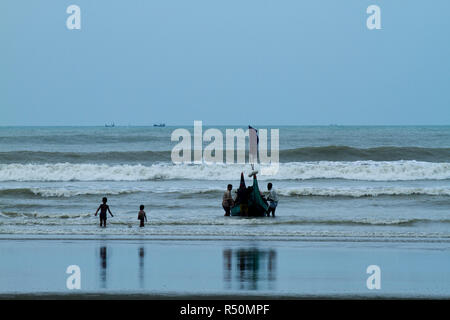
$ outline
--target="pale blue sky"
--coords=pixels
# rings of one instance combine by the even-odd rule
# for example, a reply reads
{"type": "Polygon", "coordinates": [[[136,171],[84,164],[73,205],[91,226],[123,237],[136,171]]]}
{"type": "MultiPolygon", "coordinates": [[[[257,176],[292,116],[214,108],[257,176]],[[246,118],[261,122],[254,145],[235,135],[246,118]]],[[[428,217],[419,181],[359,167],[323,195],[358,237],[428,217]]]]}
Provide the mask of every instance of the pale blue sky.
{"type": "Polygon", "coordinates": [[[193,120],[203,120],[205,125],[286,124],[308,125],[347,124],[363,125],[392,124],[450,124],[450,0],[369,0],[226,0],[95,0],[1,0],[0,5],[0,125],[103,125],[106,121],[124,125],[144,125],[162,121],[168,124],[192,125],[193,120]],[[382,30],[369,31],[366,27],[366,8],[372,4],[381,6],[382,30]],[[70,31],[66,28],[66,8],[72,4],[81,6],[82,29],[70,31]]]}

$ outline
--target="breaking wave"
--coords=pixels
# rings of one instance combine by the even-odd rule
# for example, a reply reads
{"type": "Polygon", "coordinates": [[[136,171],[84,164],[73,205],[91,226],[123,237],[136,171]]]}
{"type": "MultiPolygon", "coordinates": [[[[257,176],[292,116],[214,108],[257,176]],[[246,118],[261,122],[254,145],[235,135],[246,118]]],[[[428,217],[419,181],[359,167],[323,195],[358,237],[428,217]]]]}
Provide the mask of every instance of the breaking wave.
{"type": "Polygon", "coordinates": [[[124,190],[102,189],[96,189],[78,190],[62,188],[9,188],[5,189],[0,189],[0,195],[13,196],[29,196],[52,197],[71,197],[83,195],[113,195],[128,194],[137,192],[141,192],[138,190],[124,190]]]}
{"type": "MultiPolygon", "coordinates": [[[[450,219],[396,218],[378,217],[356,218],[324,218],[302,217],[294,217],[292,216],[279,218],[275,220],[266,218],[244,218],[240,217],[224,218],[211,217],[175,219],[173,218],[152,218],[148,223],[149,226],[195,226],[199,227],[204,226],[217,226],[232,225],[236,226],[263,225],[304,225],[353,226],[411,226],[421,224],[435,223],[442,224],[450,224],[450,219]]],[[[68,225],[95,225],[97,220],[93,215],[88,213],[72,214],[45,214],[29,213],[7,212],[0,212],[0,218],[6,218],[13,219],[7,225],[68,225]]],[[[126,214],[117,217],[108,223],[116,227],[133,225],[134,219],[130,220],[130,215],[126,214]]]]}
{"type": "Polygon", "coordinates": [[[409,147],[398,147],[390,146],[370,148],[356,148],[345,146],[327,146],[323,147],[308,147],[285,150],[280,151],[280,158],[282,162],[311,161],[355,161],[362,160],[385,161],[412,160],[434,162],[446,162],[450,161],[450,148],[431,148],[409,147]]]}
{"type": "MultiPolygon", "coordinates": [[[[346,146],[325,146],[323,147],[305,147],[283,150],[279,150],[280,162],[326,161],[361,161],[365,160],[382,161],[414,160],[418,161],[437,162],[450,162],[450,148],[432,148],[410,147],[400,147],[388,146],[372,148],[357,148],[346,146]]],[[[0,152],[0,163],[62,163],[66,162],[75,163],[136,164],[149,164],[159,162],[167,162],[171,161],[171,151],[134,151],[122,152],[118,151],[102,152],[54,152],[32,151],[12,151],[8,152],[0,152]]]]}
{"type": "MultiPolygon", "coordinates": [[[[351,197],[356,198],[367,197],[390,196],[414,196],[418,195],[433,196],[450,196],[450,188],[446,187],[409,187],[393,186],[391,187],[311,187],[287,188],[278,188],[277,191],[279,195],[286,197],[312,197],[316,196],[329,197],[351,197]]],[[[202,189],[167,189],[163,190],[151,189],[140,189],[136,188],[128,189],[72,189],[56,187],[54,188],[46,188],[34,187],[32,188],[12,188],[0,189],[0,195],[23,197],[23,196],[56,197],[66,198],[79,196],[100,195],[123,195],[135,193],[161,193],[178,195],[185,198],[194,197],[201,195],[215,195],[219,198],[223,192],[223,189],[216,188],[202,189]]]]}
{"type": "Polygon", "coordinates": [[[9,152],[0,152],[0,162],[3,163],[63,163],[65,162],[76,163],[143,163],[165,162],[171,161],[171,153],[168,151],[135,151],[121,152],[117,151],[105,152],[54,152],[32,151],[13,151],[9,152]]]}
{"type": "MultiPolygon", "coordinates": [[[[192,164],[174,165],[170,163],[159,163],[148,166],[140,165],[75,164],[68,163],[60,163],[56,164],[0,164],[0,181],[134,181],[183,179],[190,180],[236,180],[239,176],[241,171],[250,171],[249,166],[234,164],[230,165],[218,164],[211,165],[205,164],[192,164]]],[[[339,162],[322,161],[318,162],[300,162],[279,164],[279,169],[276,174],[268,176],[260,176],[261,179],[284,180],[336,179],[375,181],[440,180],[450,179],[450,163],[436,163],[413,161],[389,161],[381,162],[369,161],[339,162]]]]}

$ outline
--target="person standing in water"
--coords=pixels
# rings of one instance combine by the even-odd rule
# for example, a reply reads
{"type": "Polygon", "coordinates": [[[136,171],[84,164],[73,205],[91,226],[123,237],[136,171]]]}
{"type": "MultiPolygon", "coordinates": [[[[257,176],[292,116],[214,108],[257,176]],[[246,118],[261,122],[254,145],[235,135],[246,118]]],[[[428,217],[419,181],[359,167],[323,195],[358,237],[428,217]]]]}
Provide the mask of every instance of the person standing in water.
{"type": "Polygon", "coordinates": [[[146,223],[147,221],[147,219],[146,214],[144,210],[144,205],[140,205],[140,210],[138,214],[138,220],[140,220],[140,227],[144,227],[144,219],[146,223]]]}
{"type": "Polygon", "coordinates": [[[278,196],[274,189],[273,188],[272,183],[268,183],[267,188],[268,188],[268,192],[267,199],[269,203],[269,207],[267,213],[267,214],[269,217],[271,212],[272,214],[272,216],[275,217],[275,211],[278,204],[278,196]]]}
{"type": "Polygon", "coordinates": [[[106,226],[107,214],[107,210],[110,214],[112,218],[113,216],[113,215],[110,210],[109,206],[105,203],[107,203],[107,198],[103,196],[102,203],[98,208],[95,214],[96,217],[100,209],[100,227],[102,227],[102,224],[105,228],[106,226]]]}
{"type": "Polygon", "coordinates": [[[227,189],[224,194],[223,197],[222,205],[225,211],[225,215],[223,216],[230,216],[231,212],[231,209],[234,203],[233,199],[231,194],[232,186],[231,184],[228,184],[227,189]]]}

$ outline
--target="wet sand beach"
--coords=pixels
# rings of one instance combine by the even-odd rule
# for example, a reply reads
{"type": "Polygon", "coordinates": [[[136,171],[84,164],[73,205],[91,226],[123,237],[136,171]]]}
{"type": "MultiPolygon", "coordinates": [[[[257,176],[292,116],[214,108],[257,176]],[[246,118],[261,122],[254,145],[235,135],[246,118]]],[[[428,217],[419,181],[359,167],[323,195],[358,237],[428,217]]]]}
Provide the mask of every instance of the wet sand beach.
{"type": "Polygon", "coordinates": [[[37,238],[24,240],[0,239],[1,260],[0,265],[0,298],[6,299],[233,299],[331,299],[430,298],[450,298],[450,242],[426,243],[402,242],[395,243],[369,242],[265,241],[261,239],[240,241],[222,240],[203,241],[195,240],[173,240],[167,241],[138,239],[130,240],[99,239],[95,240],[67,239],[41,239],[37,238]],[[365,284],[369,276],[366,272],[368,265],[378,265],[381,270],[381,289],[369,290],[365,284]],[[65,271],[70,264],[79,266],[81,273],[81,289],[67,289],[66,282],[69,276],[65,271]]]}

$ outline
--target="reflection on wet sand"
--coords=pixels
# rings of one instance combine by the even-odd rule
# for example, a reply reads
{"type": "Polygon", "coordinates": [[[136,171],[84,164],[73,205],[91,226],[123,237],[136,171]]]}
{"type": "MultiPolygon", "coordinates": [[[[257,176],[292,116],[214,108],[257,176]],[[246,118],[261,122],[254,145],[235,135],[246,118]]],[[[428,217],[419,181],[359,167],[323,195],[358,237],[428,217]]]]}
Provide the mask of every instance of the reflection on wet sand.
{"type": "Polygon", "coordinates": [[[106,246],[102,246],[101,248],[100,246],[100,284],[101,288],[106,288],[107,278],[107,250],[106,246]]]}
{"type": "Polygon", "coordinates": [[[144,247],[140,247],[139,250],[139,285],[141,289],[143,289],[145,280],[144,278],[145,270],[144,265],[145,251],[144,247]]]}
{"type": "Polygon", "coordinates": [[[253,290],[273,290],[276,278],[276,251],[272,249],[244,248],[239,249],[224,249],[223,253],[224,269],[224,283],[226,289],[253,290]]]}

